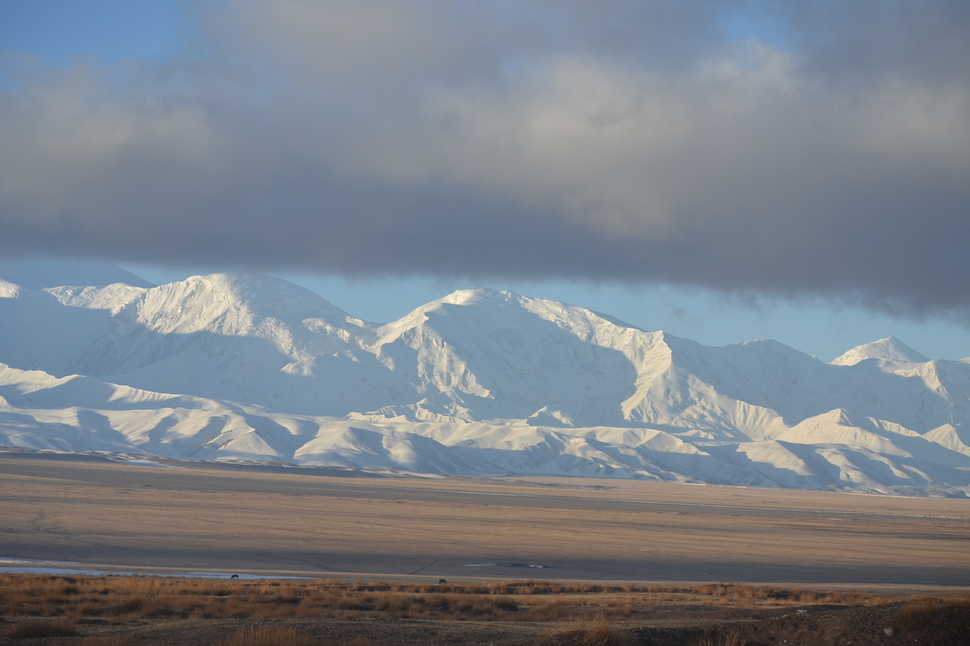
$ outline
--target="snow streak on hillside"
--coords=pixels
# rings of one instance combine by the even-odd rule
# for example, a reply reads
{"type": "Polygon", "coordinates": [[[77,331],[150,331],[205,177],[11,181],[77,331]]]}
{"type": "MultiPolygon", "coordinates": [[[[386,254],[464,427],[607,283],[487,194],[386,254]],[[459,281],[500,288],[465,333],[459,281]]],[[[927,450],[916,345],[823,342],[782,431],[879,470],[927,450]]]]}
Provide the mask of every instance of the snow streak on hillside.
{"type": "Polygon", "coordinates": [[[400,320],[383,325],[363,322],[307,290],[270,276],[215,274],[155,287],[112,265],[30,264],[0,263],[0,445],[36,449],[130,453],[205,460],[257,460],[464,475],[543,474],[639,478],[746,485],[959,495],[970,491],[970,362],[932,361],[891,337],[855,348],[830,364],[768,339],[715,349],[660,332],[648,332],[579,307],[492,290],[462,290],[418,308],[400,320]]]}

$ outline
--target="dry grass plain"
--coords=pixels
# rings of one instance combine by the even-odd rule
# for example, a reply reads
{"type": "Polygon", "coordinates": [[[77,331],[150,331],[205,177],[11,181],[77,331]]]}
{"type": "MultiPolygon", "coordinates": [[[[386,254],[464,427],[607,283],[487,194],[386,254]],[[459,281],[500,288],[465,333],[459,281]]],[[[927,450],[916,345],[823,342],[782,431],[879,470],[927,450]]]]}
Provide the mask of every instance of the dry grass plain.
{"type": "Polygon", "coordinates": [[[88,568],[117,568],[144,572],[203,571],[422,582],[536,578],[564,581],[755,582],[919,590],[920,586],[965,586],[970,584],[970,500],[890,497],[629,481],[556,478],[478,479],[434,479],[370,476],[334,470],[265,469],[181,464],[181,468],[160,468],[26,454],[0,454],[0,557],[74,562],[88,568]]]}
{"type": "Polygon", "coordinates": [[[724,584],[669,586],[575,584],[530,580],[461,584],[424,584],[295,579],[244,581],[142,576],[67,576],[32,574],[0,574],[0,642],[14,646],[132,646],[136,644],[218,646],[390,646],[474,644],[497,646],[764,646],[778,644],[810,646],[916,643],[926,646],[964,644],[970,633],[970,594],[935,597],[724,584]]]}

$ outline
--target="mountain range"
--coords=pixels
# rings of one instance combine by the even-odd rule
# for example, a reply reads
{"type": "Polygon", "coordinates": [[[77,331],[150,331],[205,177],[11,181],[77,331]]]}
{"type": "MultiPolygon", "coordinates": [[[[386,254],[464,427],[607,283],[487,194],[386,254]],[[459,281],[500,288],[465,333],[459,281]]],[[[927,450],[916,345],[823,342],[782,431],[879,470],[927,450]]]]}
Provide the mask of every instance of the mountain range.
{"type": "Polygon", "coordinates": [[[966,496],[970,491],[970,360],[930,360],[893,337],[856,347],[829,364],[770,339],[712,348],[659,331],[650,332],[578,306],[489,289],[459,290],[387,324],[364,322],[293,283],[261,274],[216,274],[155,286],[110,263],[0,261],[0,447],[203,460],[267,462],[471,476],[568,475],[923,495],[966,496]]]}

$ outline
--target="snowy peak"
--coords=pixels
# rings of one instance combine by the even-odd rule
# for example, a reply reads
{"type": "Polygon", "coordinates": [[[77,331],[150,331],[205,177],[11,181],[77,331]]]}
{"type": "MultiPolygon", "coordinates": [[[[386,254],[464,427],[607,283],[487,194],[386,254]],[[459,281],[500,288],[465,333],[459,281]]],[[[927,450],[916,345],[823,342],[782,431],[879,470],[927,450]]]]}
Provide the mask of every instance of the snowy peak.
{"type": "Polygon", "coordinates": [[[832,361],[832,365],[851,366],[870,359],[875,359],[880,365],[888,363],[924,363],[931,360],[894,337],[888,337],[877,341],[858,346],[849,351],[832,361]]]}
{"type": "MultiPolygon", "coordinates": [[[[599,314],[588,309],[554,300],[534,298],[507,291],[489,289],[457,290],[456,292],[418,309],[425,313],[447,311],[449,305],[468,307],[467,314],[477,319],[487,317],[487,325],[507,325],[530,324],[529,321],[553,323],[556,327],[584,342],[611,347],[617,338],[629,332],[639,332],[647,334],[638,328],[608,316],[599,314]]],[[[458,310],[450,310],[457,316],[458,310]]]]}
{"type": "Polygon", "coordinates": [[[410,370],[419,392],[434,395],[414,404],[429,414],[454,415],[459,408],[475,419],[532,420],[536,424],[552,425],[615,422],[623,421],[623,401],[635,393],[638,370],[646,355],[653,355],[660,337],[631,327],[622,327],[584,308],[497,290],[479,289],[458,291],[420,307],[402,319],[381,327],[375,350],[398,371],[410,370]],[[557,414],[542,414],[533,419],[534,412],[549,410],[557,414]]]}
{"type": "Polygon", "coordinates": [[[322,320],[338,327],[353,327],[364,328],[364,324],[312,292],[284,280],[260,274],[213,274],[204,276],[196,276],[149,290],[139,313],[139,320],[154,331],[162,333],[190,333],[203,330],[224,335],[237,336],[251,335],[268,318],[295,326],[302,326],[306,320],[322,320]]]}
{"type": "Polygon", "coordinates": [[[512,305],[520,303],[523,297],[514,293],[502,290],[480,288],[478,289],[467,289],[457,290],[440,299],[428,304],[429,305],[442,303],[467,306],[478,305],[495,306],[512,305]]]}
{"type": "Polygon", "coordinates": [[[113,316],[117,314],[131,303],[142,299],[148,290],[140,287],[136,287],[123,283],[116,283],[106,286],[64,286],[53,288],[47,288],[43,291],[49,293],[61,304],[71,307],[110,311],[113,316]]]}
{"type": "Polygon", "coordinates": [[[465,327],[468,331],[506,329],[523,326],[527,329],[542,325],[546,322],[555,324],[558,328],[587,342],[608,342],[607,338],[624,329],[639,330],[609,317],[604,317],[584,308],[550,300],[533,298],[506,291],[490,289],[474,289],[470,290],[458,290],[444,297],[419,307],[404,317],[380,328],[381,343],[387,343],[396,339],[408,330],[420,327],[433,320],[432,329],[465,327]]]}
{"type": "Polygon", "coordinates": [[[20,286],[14,283],[0,279],[0,298],[16,298],[19,296],[20,286]]]}

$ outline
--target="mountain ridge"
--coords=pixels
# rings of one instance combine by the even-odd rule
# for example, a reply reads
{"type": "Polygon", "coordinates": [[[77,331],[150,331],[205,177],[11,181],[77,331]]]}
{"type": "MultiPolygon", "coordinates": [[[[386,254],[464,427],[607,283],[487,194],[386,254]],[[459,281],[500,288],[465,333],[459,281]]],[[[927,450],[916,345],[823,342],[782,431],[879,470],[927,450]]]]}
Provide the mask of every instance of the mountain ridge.
{"type": "Polygon", "coordinates": [[[966,495],[970,488],[970,363],[928,359],[892,337],[856,347],[829,364],[768,338],[714,349],[661,331],[650,332],[578,306],[491,289],[458,290],[386,324],[363,322],[313,293],[281,279],[258,274],[213,274],[153,287],[126,284],[26,287],[7,279],[0,262],[0,279],[18,287],[0,291],[0,445],[30,449],[120,452],[207,460],[248,460],[434,472],[456,475],[569,474],[931,495],[966,495]]]}

